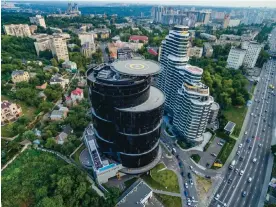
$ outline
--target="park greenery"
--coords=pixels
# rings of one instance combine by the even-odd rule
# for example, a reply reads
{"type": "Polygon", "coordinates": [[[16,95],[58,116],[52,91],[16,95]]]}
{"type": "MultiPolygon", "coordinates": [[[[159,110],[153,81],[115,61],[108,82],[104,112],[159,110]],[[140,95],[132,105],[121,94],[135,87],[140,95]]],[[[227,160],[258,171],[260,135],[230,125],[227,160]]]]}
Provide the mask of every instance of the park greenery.
{"type": "Polygon", "coordinates": [[[103,199],[91,188],[91,184],[87,181],[86,174],[73,166],[65,163],[64,161],[57,158],[53,155],[46,152],[43,152],[31,149],[24,152],[9,166],[2,173],[2,205],[7,207],[22,206],[30,206],[47,207],[54,206],[59,207],[82,206],[100,206],[105,207],[110,206],[114,206],[119,195],[117,190],[113,189],[106,196],[107,199],[103,199]]]}

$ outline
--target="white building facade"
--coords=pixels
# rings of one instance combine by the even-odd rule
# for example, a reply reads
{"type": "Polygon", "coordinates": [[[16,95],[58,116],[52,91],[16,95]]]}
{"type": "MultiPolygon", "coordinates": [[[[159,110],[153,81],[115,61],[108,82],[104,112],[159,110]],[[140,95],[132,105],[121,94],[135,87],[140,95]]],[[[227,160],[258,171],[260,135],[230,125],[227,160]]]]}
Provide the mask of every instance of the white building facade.
{"type": "Polygon", "coordinates": [[[29,17],[31,23],[35,24],[42,27],[46,28],[46,25],[44,17],[40,15],[36,15],[35,17],[29,17]]]}
{"type": "Polygon", "coordinates": [[[53,36],[55,37],[51,38],[51,46],[52,54],[56,56],[58,60],[62,60],[67,61],[69,60],[68,50],[67,47],[66,40],[62,39],[64,38],[60,36],[53,36]]]}
{"type": "Polygon", "coordinates": [[[262,45],[257,43],[258,42],[251,41],[250,43],[249,41],[248,47],[246,51],[246,53],[243,61],[243,65],[248,68],[254,68],[258,58],[260,52],[262,48],[262,45]]]}
{"type": "Polygon", "coordinates": [[[246,50],[232,47],[229,53],[227,60],[227,67],[229,68],[238,69],[242,66],[246,52],[246,50]]]}
{"type": "Polygon", "coordinates": [[[9,25],[4,25],[4,29],[6,34],[8,35],[20,37],[29,37],[31,36],[31,32],[29,26],[26,24],[11,24],[9,25]]]}

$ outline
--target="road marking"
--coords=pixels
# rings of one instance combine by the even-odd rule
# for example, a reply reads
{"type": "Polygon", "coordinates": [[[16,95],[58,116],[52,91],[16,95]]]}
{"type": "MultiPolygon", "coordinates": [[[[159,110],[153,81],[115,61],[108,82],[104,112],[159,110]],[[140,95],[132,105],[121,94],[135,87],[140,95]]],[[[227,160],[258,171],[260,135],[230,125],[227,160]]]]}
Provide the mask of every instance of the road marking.
{"type": "MultiPolygon", "coordinates": [[[[249,159],[248,159],[244,169],[246,169],[249,163],[252,153],[253,150],[252,149],[249,155],[249,159]]],[[[257,135],[259,130],[260,120],[261,119],[260,117],[257,125],[257,129],[255,135],[256,137],[257,135]]],[[[232,194],[228,202],[228,205],[232,203],[231,202],[235,193],[232,193],[232,194]]],[[[237,186],[239,186],[239,184],[241,180],[242,175],[240,178],[237,179],[239,179],[237,184],[234,190],[235,191],[237,186]]],[[[268,81],[266,81],[266,85],[265,89],[264,94],[266,94],[268,83],[268,81]]],[[[261,114],[264,106],[264,99],[262,102],[261,112],[261,114]]],[[[255,145],[255,140],[253,140],[253,149],[255,145]]],[[[270,75],[271,70],[271,66],[270,68],[269,75],[270,75]]]]}

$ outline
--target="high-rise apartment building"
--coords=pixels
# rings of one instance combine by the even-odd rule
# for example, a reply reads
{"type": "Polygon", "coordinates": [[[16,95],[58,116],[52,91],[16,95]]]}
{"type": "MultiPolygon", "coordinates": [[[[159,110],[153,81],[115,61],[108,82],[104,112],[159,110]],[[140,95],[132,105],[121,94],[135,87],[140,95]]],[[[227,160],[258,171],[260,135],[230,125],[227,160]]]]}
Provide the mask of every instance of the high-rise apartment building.
{"type": "Polygon", "coordinates": [[[42,27],[46,28],[46,25],[44,17],[40,15],[36,15],[35,17],[29,17],[31,23],[35,24],[42,27]]]}
{"type": "Polygon", "coordinates": [[[246,52],[246,50],[233,47],[232,47],[229,53],[227,60],[227,67],[229,68],[238,69],[242,66],[246,52]]]}
{"type": "Polygon", "coordinates": [[[243,65],[248,68],[254,68],[260,52],[262,47],[262,45],[254,41],[250,41],[252,42],[249,42],[248,47],[246,51],[246,53],[243,61],[243,65]]]}
{"type": "Polygon", "coordinates": [[[68,51],[67,47],[66,40],[63,39],[63,37],[56,35],[51,38],[51,46],[52,54],[57,57],[58,60],[61,60],[68,61],[69,59],[68,51]]]}
{"type": "Polygon", "coordinates": [[[157,85],[166,95],[166,102],[165,104],[168,109],[169,110],[173,111],[173,107],[175,106],[175,100],[177,96],[177,92],[180,87],[184,81],[184,77],[181,73],[182,70],[177,68],[180,66],[186,65],[189,59],[187,55],[188,45],[189,36],[188,27],[178,25],[173,28],[162,42],[161,49],[160,61],[161,65],[161,72],[159,75],[157,85]]]}
{"type": "Polygon", "coordinates": [[[183,66],[178,66],[178,69],[180,69],[184,77],[184,81],[181,86],[177,91],[175,104],[174,109],[173,122],[173,126],[188,140],[197,143],[203,142],[203,137],[202,135],[205,131],[209,117],[210,113],[210,108],[214,101],[213,97],[209,93],[209,87],[201,83],[201,77],[203,73],[203,69],[194,66],[188,65],[183,66]]]}
{"type": "Polygon", "coordinates": [[[160,60],[161,68],[161,72],[158,78],[157,85],[166,95],[165,108],[168,113],[172,116],[174,128],[183,135],[188,140],[192,142],[199,143],[203,141],[202,135],[206,128],[211,105],[214,102],[209,93],[209,88],[201,82],[201,78],[203,71],[203,69],[193,66],[187,64],[188,60],[187,51],[189,36],[188,27],[178,25],[173,28],[162,42],[160,60]]]}
{"type": "Polygon", "coordinates": [[[29,26],[26,24],[11,24],[9,25],[4,25],[4,30],[7,35],[15,36],[20,37],[29,37],[31,36],[31,32],[29,26]]]}
{"type": "Polygon", "coordinates": [[[78,38],[80,39],[81,43],[81,45],[85,44],[87,42],[94,44],[94,36],[95,34],[93,33],[83,32],[78,34],[78,38]]]}
{"type": "Polygon", "coordinates": [[[230,16],[231,15],[227,14],[224,16],[223,27],[224,29],[228,27],[229,25],[230,20],[230,16]]]}

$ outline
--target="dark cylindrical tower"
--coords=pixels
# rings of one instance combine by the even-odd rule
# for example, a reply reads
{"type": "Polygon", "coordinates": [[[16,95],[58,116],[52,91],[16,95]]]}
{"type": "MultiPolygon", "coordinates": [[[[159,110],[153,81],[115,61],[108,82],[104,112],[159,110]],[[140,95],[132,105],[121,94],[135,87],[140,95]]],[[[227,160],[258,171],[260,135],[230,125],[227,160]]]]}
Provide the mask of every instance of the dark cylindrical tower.
{"type": "Polygon", "coordinates": [[[133,168],[137,168],[145,166],[149,164],[156,158],[159,148],[160,127],[162,119],[165,96],[160,90],[150,85],[151,81],[151,76],[157,74],[160,70],[158,64],[152,61],[140,59],[132,59],[130,60],[117,61],[109,65],[105,64],[100,65],[92,70],[88,71],[87,78],[89,86],[89,94],[92,105],[92,116],[95,135],[100,150],[107,156],[121,163],[124,167],[133,168]]]}

